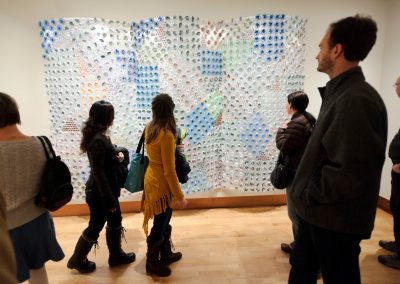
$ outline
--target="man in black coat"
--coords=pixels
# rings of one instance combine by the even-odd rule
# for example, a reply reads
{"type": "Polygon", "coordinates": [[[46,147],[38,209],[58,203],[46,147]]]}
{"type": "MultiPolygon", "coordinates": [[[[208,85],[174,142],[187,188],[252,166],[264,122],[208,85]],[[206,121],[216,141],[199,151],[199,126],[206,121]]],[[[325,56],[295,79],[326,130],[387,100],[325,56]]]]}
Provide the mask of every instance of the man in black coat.
{"type": "Polygon", "coordinates": [[[289,278],[289,283],[316,283],[319,267],[325,283],[360,283],[359,257],[361,240],[370,238],[374,223],[387,138],[387,115],[385,105],[376,90],[366,82],[362,70],[358,65],[360,61],[364,60],[375,43],[377,27],[372,18],[357,16],[345,18],[331,24],[319,45],[321,49],[316,57],[318,61],[318,71],[328,74],[330,80],[325,87],[320,88],[322,103],[317,122],[297,171],[289,194],[293,201],[299,220],[299,230],[295,240],[296,244],[291,256],[292,267],[289,278]]]}

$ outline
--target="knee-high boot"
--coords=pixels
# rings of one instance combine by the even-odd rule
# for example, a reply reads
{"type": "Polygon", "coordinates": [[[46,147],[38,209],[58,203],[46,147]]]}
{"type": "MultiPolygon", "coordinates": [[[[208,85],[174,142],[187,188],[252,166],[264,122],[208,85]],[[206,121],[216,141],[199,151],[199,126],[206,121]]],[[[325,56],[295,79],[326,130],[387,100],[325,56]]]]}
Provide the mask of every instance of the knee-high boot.
{"type": "Polygon", "coordinates": [[[146,264],[146,272],[150,274],[154,274],[161,277],[165,277],[170,276],[171,272],[170,268],[162,264],[160,260],[160,251],[163,244],[163,239],[160,240],[155,242],[151,242],[149,238],[147,238],[147,247],[148,245],[146,264]]]}
{"type": "Polygon", "coordinates": [[[162,264],[167,265],[168,265],[181,259],[182,257],[182,253],[180,252],[172,252],[172,246],[173,248],[171,237],[172,230],[172,226],[168,225],[164,234],[164,240],[162,245],[160,254],[161,256],[161,260],[162,264]]]}
{"type": "Polygon", "coordinates": [[[83,234],[82,234],[79,239],[77,243],[73,254],[69,260],[66,266],[70,269],[75,269],[79,271],[81,273],[86,273],[94,271],[96,268],[96,266],[94,262],[87,260],[87,256],[94,244],[97,244],[97,241],[93,240],[90,239],[83,234]]]}
{"type": "Polygon", "coordinates": [[[132,263],[135,259],[136,256],[133,252],[127,253],[124,252],[121,247],[121,240],[123,236],[124,232],[124,228],[122,227],[113,228],[107,227],[106,230],[106,240],[109,251],[109,256],[108,263],[110,267],[119,265],[132,263]]]}

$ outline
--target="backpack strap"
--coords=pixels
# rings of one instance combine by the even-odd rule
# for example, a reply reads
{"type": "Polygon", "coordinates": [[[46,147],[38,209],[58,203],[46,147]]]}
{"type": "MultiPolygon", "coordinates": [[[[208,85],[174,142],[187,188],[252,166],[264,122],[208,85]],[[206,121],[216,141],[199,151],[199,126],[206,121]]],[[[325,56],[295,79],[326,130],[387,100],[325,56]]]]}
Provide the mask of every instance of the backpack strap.
{"type": "Polygon", "coordinates": [[[44,149],[44,151],[48,160],[56,157],[55,153],[52,147],[52,145],[49,139],[45,136],[38,136],[37,138],[39,139],[44,149]]]}

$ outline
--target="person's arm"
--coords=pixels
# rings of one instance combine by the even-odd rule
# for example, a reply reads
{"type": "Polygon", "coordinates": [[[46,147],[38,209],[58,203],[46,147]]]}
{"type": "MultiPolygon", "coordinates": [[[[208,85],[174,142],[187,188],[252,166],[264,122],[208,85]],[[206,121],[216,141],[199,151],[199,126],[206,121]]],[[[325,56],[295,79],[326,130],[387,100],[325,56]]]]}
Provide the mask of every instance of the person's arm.
{"type": "Polygon", "coordinates": [[[368,193],[370,189],[370,184],[379,183],[380,173],[385,157],[386,140],[387,130],[387,117],[384,108],[380,105],[364,96],[359,96],[351,94],[347,94],[347,96],[338,102],[332,112],[333,119],[322,140],[321,147],[325,153],[320,171],[316,172],[303,194],[303,199],[309,204],[331,204],[353,200],[357,200],[357,198],[368,193]]]}
{"type": "Polygon", "coordinates": [[[95,180],[97,188],[98,189],[103,200],[103,203],[108,210],[112,210],[115,209],[115,205],[116,201],[113,195],[112,196],[112,191],[109,183],[106,176],[105,171],[105,163],[106,147],[103,141],[99,140],[93,141],[88,150],[88,156],[91,162],[91,168],[94,180],[95,180]]]}
{"type": "Polygon", "coordinates": [[[295,121],[289,121],[286,128],[279,128],[276,137],[276,145],[279,150],[285,155],[289,155],[298,151],[302,148],[307,141],[308,137],[305,136],[304,131],[304,126],[299,123],[295,121]]]}
{"type": "Polygon", "coordinates": [[[175,152],[176,146],[175,139],[171,132],[167,131],[161,142],[161,155],[164,171],[164,175],[167,181],[172,193],[174,196],[175,200],[179,201],[184,199],[184,196],[179,184],[179,183],[175,168],[175,152]]]}

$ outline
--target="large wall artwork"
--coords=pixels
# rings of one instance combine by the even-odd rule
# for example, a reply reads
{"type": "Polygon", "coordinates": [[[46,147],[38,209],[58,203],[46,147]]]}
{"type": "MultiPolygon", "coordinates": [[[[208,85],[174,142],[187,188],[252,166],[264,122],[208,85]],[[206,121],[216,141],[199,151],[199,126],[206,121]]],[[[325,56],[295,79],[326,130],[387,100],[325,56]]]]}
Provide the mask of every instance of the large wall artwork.
{"type": "MultiPolygon", "coordinates": [[[[71,168],[75,190],[74,199],[81,200],[84,196],[84,185],[90,170],[86,156],[81,154],[79,148],[81,127],[88,114],[88,109],[94,101],[102,99],[112,102],[116,111],[116,117],[110,135],[114,143],[134,151],[144,126],[151,119],[151,99],[160,92],[171,94],[176,104],[177,125],[186,129],[185,154],[190,162],[192,169],[189,182],[182,187],[186,193],[223,189],[252,192],[276,193],[268,180],[278,154],[275,145],[275,131],[288,119],[285,108],[286,97],[290,92],[303,89],[305,48],[305,19],[284,14],[260,14],[256,16],[217,21],[188,16],[163,16],[137,22],[127,22],[94,18],[65,18],[46,20],[39,23],[42,40],[43,58],[51,121],[52,137],[57,151],[71,168]]],[[[123,190],[123,196],[127,197],[130,193],[123,190]]]]}

